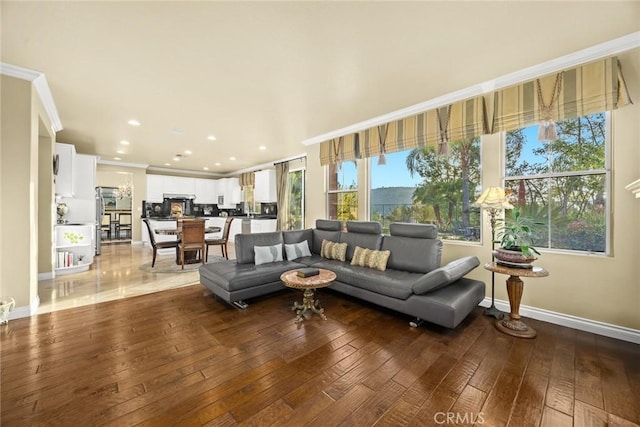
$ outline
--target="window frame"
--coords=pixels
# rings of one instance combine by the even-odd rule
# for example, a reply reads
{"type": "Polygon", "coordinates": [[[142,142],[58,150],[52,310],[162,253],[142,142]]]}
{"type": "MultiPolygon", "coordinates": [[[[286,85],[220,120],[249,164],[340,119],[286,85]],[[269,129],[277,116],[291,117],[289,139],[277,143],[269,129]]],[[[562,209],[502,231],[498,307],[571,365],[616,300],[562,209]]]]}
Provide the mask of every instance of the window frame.
{"type": "MultiPolygon", "coordinates": [[[[604,168],[580,171],[548,172],[535,175],[530,175],[506,176],[507,155],[506,138],[507,131],[501,132],[502,170],[502,185],[505,189],[508,181],[539,179],[544,179],[549,181],[555,178],[572,177],[576,176],[581,177],[591,175],[604,175],[604,192],[607,196],[605,199],[605,248],[604,252],[597,252],[584,250],[557,248],[551,248],[551,233],[548,233],[546,246],[543,247],[536,244],[536,249],[542,252],[573,254],[576,255],[605,256],[609,257],[612,256],[612,226],[611,222],[612,216],[612,172],[611,168],[612,146],[612,116],[611,111],[596,113],[592,113],[588,115],[599,114],[605,114],[605,119],[604,152],[605,156],[604,163],[604,168]]],[[[552,203],[547,203],[548,215],[551,220],[552,203]]],[[[540,126],[535,124],[526,127],[540,126]]],[[[550,230],[550,221],[547,226],[550,230]]]]}
{"type": "Polygon", "coordinates": [[[331,167],[335,167],[338,163],[329,164],[325,166],[325,183],[326,187],[325,206],[325,217],[330,219],[330,199],[331,195],[335,194],[348,193],[355,193],[356,197],[356,212],[358,212],[360,208],[359,193],[361,186],[358,178],[360,173],[360,169],[362,166],[362,162],[358,160],[347,160],[339,163],[349,162],[353,162],[355,164],[356,174],[356,189],[341,189],[331,190],[330,185],[330,171],[331,167]]]}

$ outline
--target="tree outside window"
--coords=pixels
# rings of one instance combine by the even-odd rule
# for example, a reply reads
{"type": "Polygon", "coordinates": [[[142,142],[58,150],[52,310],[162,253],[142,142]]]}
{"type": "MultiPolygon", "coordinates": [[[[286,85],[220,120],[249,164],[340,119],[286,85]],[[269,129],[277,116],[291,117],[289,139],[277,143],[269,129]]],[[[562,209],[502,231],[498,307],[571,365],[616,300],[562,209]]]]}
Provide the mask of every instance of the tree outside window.
{"type": "Polygon", "coordinates": [[[546,224],[536,235],[535,246],[539,248],[559,249],[603,253],[607,252],[608,232],[607,220],[609,172],[606,163],[608,124],[607,113],[598,113],[556,123],[558,138],[554,141],[537,141],[538,125],[507,132],[505,140],[505,188],[511,191],[514,204],[525,214],[546,224]]]}
{"type": "Polygon", "coordinates": [[[336,164],[330,164],[328,167],[328,218],[345,221],[358,219],[357,180],[357,163],[354,161],[347,161],[336,164]]]}
{"type": "Polygon", "coordinates": [[[305,196],[304,191],[304,169],[292,171],[288,173],[288,205],[289,209],[288,226],[288,230],[299,230],[304,228],[304,200],[305,196]]]}

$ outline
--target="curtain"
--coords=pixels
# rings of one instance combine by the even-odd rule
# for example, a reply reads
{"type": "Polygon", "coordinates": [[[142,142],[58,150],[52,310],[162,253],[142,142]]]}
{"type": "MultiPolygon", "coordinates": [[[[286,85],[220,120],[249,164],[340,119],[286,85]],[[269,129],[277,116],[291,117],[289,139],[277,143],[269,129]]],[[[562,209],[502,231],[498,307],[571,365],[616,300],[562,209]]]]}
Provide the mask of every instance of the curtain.
{"type": "Polygon", "coordinates": [[[321,143],[320,156],[322,165],[364,157],[372,157],[383,153],[391,153],[428,145],[437,146],[440,153],[444,154],[447,150],[448,142],[476,137],[488,132],[485,103],[482,96],[465,100],[360,131],[359,134],[351,135],[342,142],[337,138],[321,143]],[[344,147],[344,152],[338,148],[344,147]]]}
{"type": "Polygon", "coordinates": [[[251,186],[249,187],[254,187],[255,185],[255,173],[253,172],[248,172],[240,175],[239,180],[241,188],[242,187],[251,186]]]}
{"type": "Polygon", "coordinates": [[[612,57],[566,70],[494,92],[494,113],[492,125],[492,133],[517,129],[547,121],[557,121],[615,109],[631,103],[628,92],[617,57],[612,57]]]}
{"type": "Polygon", "coordinates": [[[322,166],[349,160],[354,160],[360,158],[359,139],[359,134],[350,134],[332,139],[331,140],[322,142],[320,146],[320,161],[322,166]]]}
{"type": "Polygon", "coordinates": [[[281,163],[275,164],[277,192],[277,205],[278,209],[277,218],[277,231],[289,229],[288,219],[289,215],[288,196],[288,184],[289,162],[283,162],[281,163]]]}

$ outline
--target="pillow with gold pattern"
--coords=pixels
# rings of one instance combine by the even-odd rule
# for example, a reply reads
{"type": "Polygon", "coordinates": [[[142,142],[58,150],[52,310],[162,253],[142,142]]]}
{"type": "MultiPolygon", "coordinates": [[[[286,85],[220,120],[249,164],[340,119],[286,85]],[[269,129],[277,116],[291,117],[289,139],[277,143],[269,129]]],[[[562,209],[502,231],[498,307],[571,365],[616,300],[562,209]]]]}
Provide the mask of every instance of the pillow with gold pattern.
{"type": "Polygon", "coordinates": [[[386,270],[388,260],[390,256],[390,251],[386,250],[380,251],[356,246],[352,260],[350,265],[354,265],[376,269],[382,271],[386,270]]]}
{"type": "Polygon", "coordinates": [[[331,241],[324,239],[322,242],[321,251],[320,255],[325,258],[329,259],[333,259],[341,261],[345,261],[346,257],[347,243],[340,243],[331,241]]]}

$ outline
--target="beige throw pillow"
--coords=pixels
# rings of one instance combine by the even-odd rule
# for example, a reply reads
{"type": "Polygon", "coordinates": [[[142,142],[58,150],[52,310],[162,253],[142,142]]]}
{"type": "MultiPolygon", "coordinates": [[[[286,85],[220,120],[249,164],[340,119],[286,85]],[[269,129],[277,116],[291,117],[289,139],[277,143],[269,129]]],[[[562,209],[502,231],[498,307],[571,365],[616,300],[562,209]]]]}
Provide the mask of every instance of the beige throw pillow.
{"type": "Polygon", "coordinates": [[[385,271],[390,254],[389,250],[380,251],[356,246],[352,260],[350,265],[354,265],[376,269],[381,271],[385,271]]]}
{"type": "Polygon", "coordinates": [[[321,256],[328,259],[333,259],[341,261],[345,261],[346,257],[347,243],[341,243],[330,241],[326,239],[322,241],[321,252],[321,256]]]}

